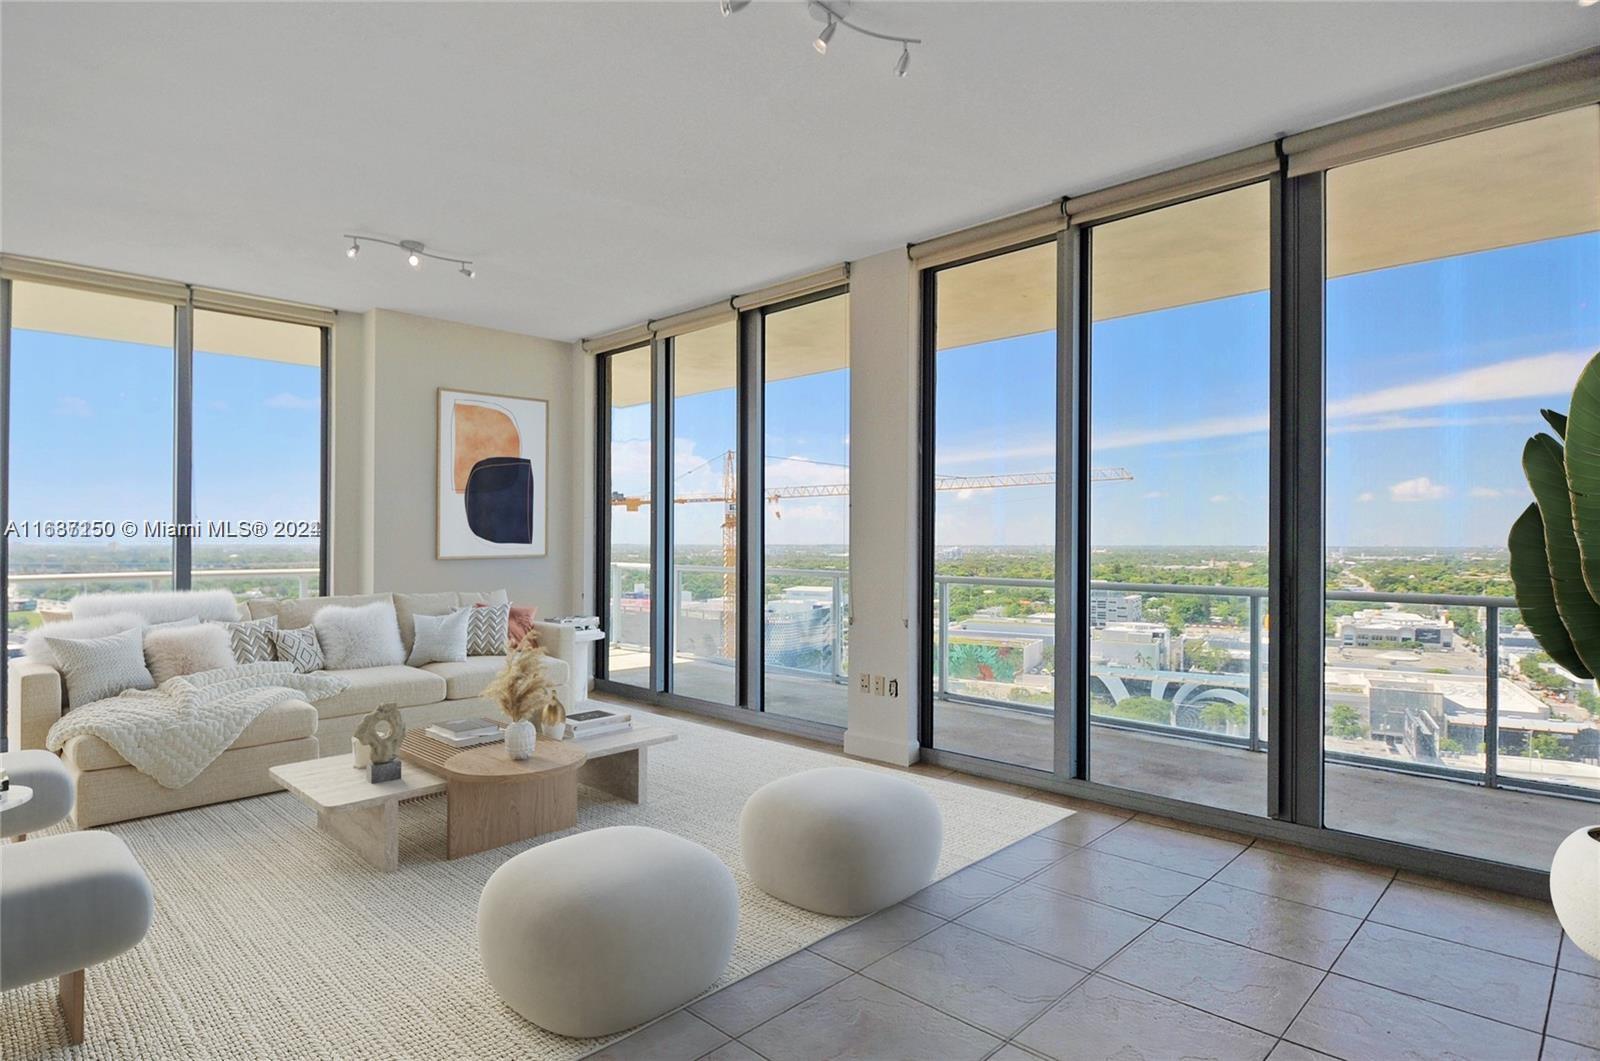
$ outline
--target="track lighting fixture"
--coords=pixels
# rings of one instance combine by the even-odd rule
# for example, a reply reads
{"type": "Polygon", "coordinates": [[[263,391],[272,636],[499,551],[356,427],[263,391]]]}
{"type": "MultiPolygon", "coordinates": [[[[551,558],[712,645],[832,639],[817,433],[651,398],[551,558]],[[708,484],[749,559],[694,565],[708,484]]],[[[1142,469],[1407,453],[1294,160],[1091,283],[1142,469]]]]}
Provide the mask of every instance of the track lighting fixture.
{"type": "Polygon", "coordinates": [[[425,258],[457,265],[459,273],[469,279],[475,278],[477,272],[470,260],[429,252],[421,241],[408,239],[396,241],[374,236],[347,234],[343,238],[351,241],[345,253],[348,258],[353,259],[359,254],[362,241],[376,243],[394,247],[405,252],[407,264],[414,270],[420,270],[425,258]]]}
{"type": "MultiPolygon", "coordinates": [[[[907,77],[911,59],[909,48],[911,44],[922,44],[921,39],[880,33],[860,25],[849,18],[853,0],[810,0],[808,11],[815,20],[826,23],[813,42],[814,49],[820,54],[826,55],[839,26],[843,26],[860,35],[901,45],[901,53],[893,68],[896,78],[907,77]]],[[[723,14],[727,15],[743,6],[738,0],[720,0],[723,14]]]]}
{"type": "Polygon", "coordinates": [[[728,17],[748,6],[751,0],[720,0],[720,9],[723,17],[728,17]]]}

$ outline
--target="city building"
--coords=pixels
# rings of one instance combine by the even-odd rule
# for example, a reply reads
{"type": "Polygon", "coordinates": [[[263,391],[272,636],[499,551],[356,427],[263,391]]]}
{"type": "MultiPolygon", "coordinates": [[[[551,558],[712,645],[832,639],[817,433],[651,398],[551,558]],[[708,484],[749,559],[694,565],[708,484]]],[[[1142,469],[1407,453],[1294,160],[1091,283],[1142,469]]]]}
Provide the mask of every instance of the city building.
{"type": "Polygon", "coordinates": [[[1091,590],[1089,599],[1090,623],[1092,627],[1103,627],[1109,622],[1137,622],[1143,619],[1143,598],[1138,594],[1117,592],[1105,590],[1091,590]]]}
{"type": "Polygon", "coordinates": [[[1361,648],[1386,648],[1413,647],[1421,649],[1450,649],[1454,643],[1454,628],[1448,620],[1428,617],[1409,612],[1380,609],[1367,609],[1337,619],[1336,637],[1343,646],[1361,648]]]}

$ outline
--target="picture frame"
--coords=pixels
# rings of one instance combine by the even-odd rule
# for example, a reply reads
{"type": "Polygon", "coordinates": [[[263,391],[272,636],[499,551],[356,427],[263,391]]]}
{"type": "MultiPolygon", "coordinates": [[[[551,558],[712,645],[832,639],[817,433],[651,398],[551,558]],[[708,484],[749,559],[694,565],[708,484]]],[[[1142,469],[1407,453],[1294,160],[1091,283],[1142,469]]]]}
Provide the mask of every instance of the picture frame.
{"type": "Polygon", "coordinates": [[[548,528],[549,402],[544,399],[439,387],[436,400],[436,558],[440,560],[544,557],[547,553],[548,528]]]}

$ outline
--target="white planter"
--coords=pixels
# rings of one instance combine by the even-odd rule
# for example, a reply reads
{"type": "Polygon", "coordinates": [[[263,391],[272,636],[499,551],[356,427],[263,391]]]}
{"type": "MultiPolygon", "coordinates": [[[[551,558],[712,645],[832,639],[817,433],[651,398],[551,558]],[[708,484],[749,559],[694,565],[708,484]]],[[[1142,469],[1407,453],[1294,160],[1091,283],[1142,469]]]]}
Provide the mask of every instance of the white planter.
{"type": "Polygon", "coordinates": [[[561,741],[565,739],[566,729],[566,724],[563,720],[562,722],[553,724],[541,724],[540,729],[541,734],[547,739],[554,741],[561,741]]]}
{"type": "Polygon", "coordinates": [[[1600,825],[1580,829],[1572,833],[1562,842],[1553,860],[1550,876],[1551,895],[1556,914],[1568,936],[1584,951],[1600,960],[1600,825]]]}
{"type": "Polygon", "coordinates": [[[371,752],[369,747],[361,742],[358,738],[352,737],[352,765],[355,769],[362,770],[367,769],[371,763],[371,752]]]}
{"type": "Polygon", "coordinates": [[[505,730],[505,744],[509,758],[517,760],[526,760],[532,756],[536,740],[536,732],[531,721],[524,720],[510,723],[505,730]]]}

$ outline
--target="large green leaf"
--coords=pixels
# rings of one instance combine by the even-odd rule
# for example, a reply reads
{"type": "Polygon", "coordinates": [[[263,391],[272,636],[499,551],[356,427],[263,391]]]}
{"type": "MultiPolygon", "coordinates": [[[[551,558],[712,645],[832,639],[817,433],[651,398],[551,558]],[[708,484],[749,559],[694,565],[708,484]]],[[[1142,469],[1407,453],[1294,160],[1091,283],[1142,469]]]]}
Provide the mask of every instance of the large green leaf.
{"type": "Polygon", "coordinates": [[[1537,504],[1542,521],[1549,572],[1558,613],[1577,655],[1591,675],[1600,672],[1600,606],[1591,595],[1585,583],[1579,549],[1575,537],[1561,445],[1551,436],[1541,433],[1528,440],[1524,448],[1523,467],[1537,504]]]}
{"type": "Polygon", "coordinates": [[[1511,577],[1515,587],[1515,596],[1523,621],[1544,649],[1554,661],[1580,678],[1592,677],[1578,656],[1558,612],[1549,571],[1542,520],[1536,503],[1531,503],[1513,525],[1508,538],[1511,577]]]}
{"type": "Polygon", "coordinates": [[[1541,415],[1556,433],[1559,438],[1565,439],[1567,428],[1567,416],[1551,409],[1541,409],[1541,415]]]}
{"type": "MultiPolygon", "coordinates": [[[[1591,596],[1600,600],[1600,355],[1586,365],[1575,386],[1567,418],[1565,471],[1576,538],[1582,561],[1583,574],[1591,596]]],[[[1541,500],[1541,509],[1548,523],[1549,515],[1541,500]]]]}

